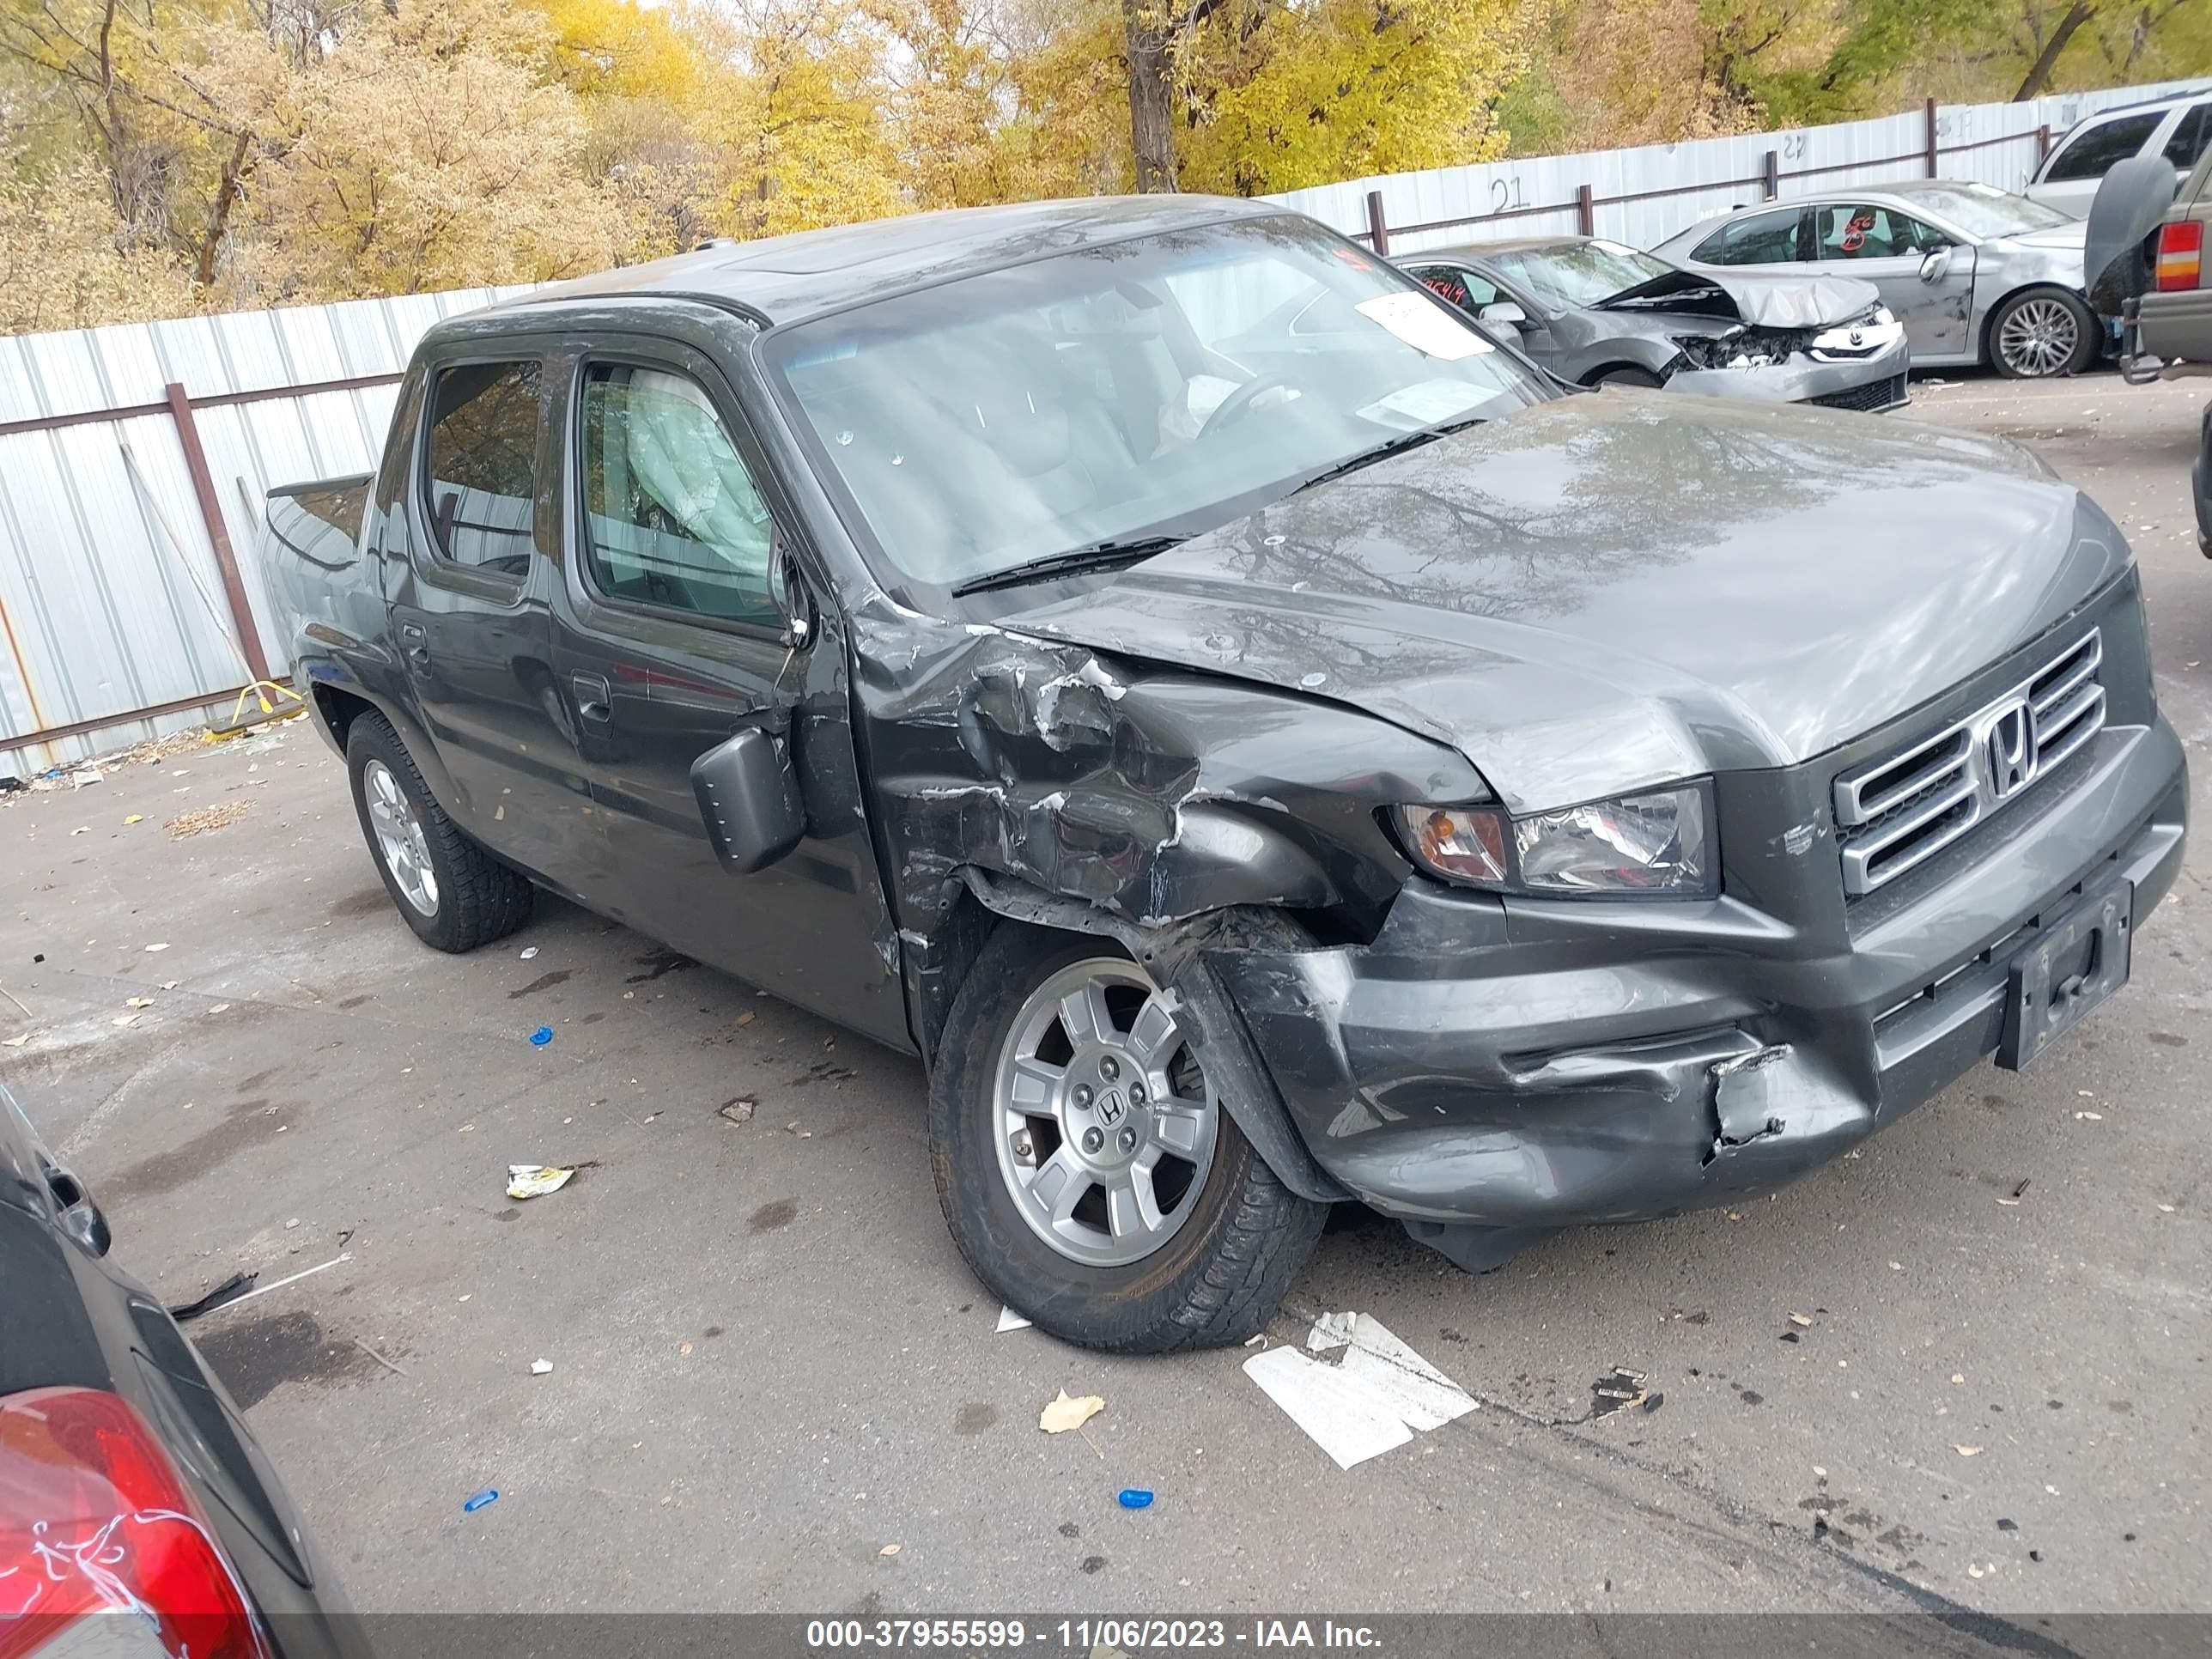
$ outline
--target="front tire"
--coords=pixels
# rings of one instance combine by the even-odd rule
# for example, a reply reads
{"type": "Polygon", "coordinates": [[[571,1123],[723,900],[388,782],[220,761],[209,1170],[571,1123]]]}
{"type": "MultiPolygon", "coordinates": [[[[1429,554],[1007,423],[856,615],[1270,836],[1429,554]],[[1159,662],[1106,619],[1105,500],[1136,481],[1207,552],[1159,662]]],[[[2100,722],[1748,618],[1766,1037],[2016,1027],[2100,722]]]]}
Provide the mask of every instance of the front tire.
{"type": "Polygon", "coordinates": [[[1656,390],[1662,386],[1663,381],[1656,375],[1643,368],[1632,366],[1622,366],[1608,369],[1592,377],[1588,383],[1593,389],[1601,389],[1608,386],[1620,386],[1656,390]]]}
{"type": "Polygon", "coordinates": [[[928,1130],[939,1202],[957,1248],[988,1290],[1051,1334],[1083,1346],[1115,1352],[1158,1352],[1242,1342],[1265,1326],[1315,1246],[1328,1210],[1286,1188],[1236,1126],[1167,999],[1140,966],[1099,939],[1006,924],[988,940],[951,1007],[932,1083],[928,1130]]]}
{"type": "Polygon", "coordinates": [[[1993,368],[2004,378],[2025,380],[2050,378],[2080,372],[2093,362],[2101,338],[2096,317],[2080,297],[2059,288],[2032,289],[2006,298],[1990,316],[1988,325],[1988,355],[1993,368]]]}
{"type": "Polygon", "coordinates": [[[347,733],[346,753],[357,814],[374,860],[396,908],[422,941],[441,951],[461,954],[512,933],[529,921],[535,891],[529,881],[495,859],[453,824],[428,789],[398,732],[382,714],[364,712],[354,720],[347,733]]]}

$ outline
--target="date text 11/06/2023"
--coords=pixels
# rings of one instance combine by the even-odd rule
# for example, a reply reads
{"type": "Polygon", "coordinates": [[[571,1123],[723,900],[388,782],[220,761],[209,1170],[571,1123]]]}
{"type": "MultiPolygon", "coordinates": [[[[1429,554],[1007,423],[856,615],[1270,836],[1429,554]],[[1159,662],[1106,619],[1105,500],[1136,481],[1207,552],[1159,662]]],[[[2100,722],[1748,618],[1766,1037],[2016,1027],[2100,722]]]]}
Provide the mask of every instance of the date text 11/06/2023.
{"type": "Polygon", "coordinates": [[[1354,1650],[1373,1652],[1382,1645],[1380,1635],[1367,1625],[1329,1620],[1258,1618],[1231,1621],[1217,1619],[1108,1618],[1052,1620],[929,1618],[809,1620],[805,1637],[810,1651],[901,1649],[951,1650],[965,1654],[1059,1650],[1091,1656],[1103,1650],[1130,1653],[1243,1648],[1259,1650],[1354,1650]]]}

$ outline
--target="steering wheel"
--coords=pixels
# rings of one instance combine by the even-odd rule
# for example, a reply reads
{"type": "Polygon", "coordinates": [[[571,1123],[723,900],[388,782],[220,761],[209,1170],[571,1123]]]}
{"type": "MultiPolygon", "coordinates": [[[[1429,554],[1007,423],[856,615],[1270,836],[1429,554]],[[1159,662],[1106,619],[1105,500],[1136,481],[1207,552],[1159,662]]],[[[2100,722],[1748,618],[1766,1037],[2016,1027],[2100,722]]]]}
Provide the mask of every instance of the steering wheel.
{"type": "Polygon", "coordinates": [[[1293,384],[1286,374],[1276,373],[1259,375],[1236,388],[1216,406],[1201,424],[1194,441],[1200,441],[1230,427],[1243,417],[1261,394],[1271,389],[1288,388],[1293,384]]]}

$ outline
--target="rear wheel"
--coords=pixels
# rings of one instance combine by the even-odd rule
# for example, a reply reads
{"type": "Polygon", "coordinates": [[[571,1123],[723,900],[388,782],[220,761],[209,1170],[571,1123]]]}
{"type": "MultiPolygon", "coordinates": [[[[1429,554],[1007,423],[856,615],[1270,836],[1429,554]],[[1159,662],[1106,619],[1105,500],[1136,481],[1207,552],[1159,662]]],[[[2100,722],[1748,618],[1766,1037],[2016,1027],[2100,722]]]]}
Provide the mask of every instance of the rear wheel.
{"type": "Polygon", "coordinates": [[[428,788],[398,733],[382,714],[365,713],[356,717],[347,732],[347,758],[358,813],[365,837],[395,908],[421,939],[442,951],[464,952],[513,933],[529,920],[535,892],[528,880],[494,858],[453,823],[428,788]]]}
{"type": "Polygon", "coordinates": [[[929,1132],[939,1200],[957,1245],[988,1290],[1052,1334],[1084,1346],[1115,1352],[1160,1352],[1242,1341],[1265,1325],[1312,1249],[1328,1209],[1287,1189],[1236,1127],[1170,1000],[1137,963],[1097,939],[1005,926],[989,940],[953,1006],[932,1085],[929,1132]]]}
{"type": "Polygon", "coordinates": [[[2100,338],[2096,317],[2078,296],[2059,289],[2040,289],[2014,295],[2001,303],[1989,321],[1989,355],[1992,366],[2005,378],[2039,379],[2079,372],[2094,360],[2100,338]]]}

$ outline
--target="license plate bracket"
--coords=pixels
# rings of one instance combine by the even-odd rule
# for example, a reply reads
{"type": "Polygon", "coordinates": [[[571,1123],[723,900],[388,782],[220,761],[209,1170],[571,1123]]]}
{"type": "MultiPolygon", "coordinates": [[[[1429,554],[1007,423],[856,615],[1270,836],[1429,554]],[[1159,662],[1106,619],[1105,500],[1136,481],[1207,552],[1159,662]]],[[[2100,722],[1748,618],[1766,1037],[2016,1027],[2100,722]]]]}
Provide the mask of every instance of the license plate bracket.
{"type": "Polygon", "coordinates": [[[2021,1070],[2126,981],[2130,969],[2133,899],[2133,883],[2123,881],[2090,894],[2012,961],[2008,977],[2008,1004],[1996,1063],[2002,1069],[2021,1070]]]}

